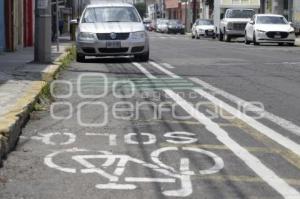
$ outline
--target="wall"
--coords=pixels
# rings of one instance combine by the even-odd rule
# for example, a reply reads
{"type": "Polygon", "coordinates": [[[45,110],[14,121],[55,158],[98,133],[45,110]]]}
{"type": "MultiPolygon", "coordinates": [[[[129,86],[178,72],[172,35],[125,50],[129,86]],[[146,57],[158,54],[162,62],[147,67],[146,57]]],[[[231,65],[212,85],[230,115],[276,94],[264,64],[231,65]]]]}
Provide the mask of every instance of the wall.
{"type": "Polygon", "coordinates": [[[6,45],[5,43],[6,51],[12,51],[14,50],[13,45],[13,26],[13,17],[14,19],[13,12],[13,2],[15,1],[9,0],[5,0],[5,32],[6,38],[5,36],[6,45]]]}
{"type": "Polygon", "coordinates": [[[23,20],[24,26],[24,47],[34,46],[33,45],[33,17],[34,19],[33,10],[33,0],[24,0],[24,10],[23,8],[24,16],[23,20]]]}
{"type": "Polygon", "coordinates": [[[284,0],[273,0],[272,5],[272,13],[275,14],[283,14],[284,8],[283,9],[284,5],[284,0]]]}
{"type": "Polygon", "coordinates": [[[5,48],[5,33],[4,16],[5,16],[4,13],[4,0],[0,0],[0,52],[3,52],[5,48]]]}

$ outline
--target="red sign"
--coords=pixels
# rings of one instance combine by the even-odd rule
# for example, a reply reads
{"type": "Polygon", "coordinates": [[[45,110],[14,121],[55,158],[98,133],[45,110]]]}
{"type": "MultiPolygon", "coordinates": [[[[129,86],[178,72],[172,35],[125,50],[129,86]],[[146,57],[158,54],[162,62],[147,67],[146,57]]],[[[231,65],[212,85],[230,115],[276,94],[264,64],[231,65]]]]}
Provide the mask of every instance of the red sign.
{"type": "Polygon", "coordinates": [[[178,5],[179,1],[177,0],[165,0],[166,9],[174,8],[178,8],[178,5]]]}

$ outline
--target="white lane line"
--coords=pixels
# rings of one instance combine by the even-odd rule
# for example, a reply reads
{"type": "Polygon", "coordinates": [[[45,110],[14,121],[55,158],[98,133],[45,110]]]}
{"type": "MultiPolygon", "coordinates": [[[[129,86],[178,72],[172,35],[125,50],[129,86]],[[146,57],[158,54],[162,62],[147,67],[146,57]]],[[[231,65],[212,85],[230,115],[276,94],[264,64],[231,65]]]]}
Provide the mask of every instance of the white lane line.
{"type": "Polygon", "coordinates": [[[172,77],[172,78],[181,79],[181,77],[172,72],[167,70],[158,64],[154,62],[149,62],[150,64],[163,72],[168,75],[172,77]]]}
{"type": "Polygon", "coordinates": [[[169,69],[174,69],[175,67],[167,63],[163,63],[162,65],[169,69]]]}
{"type": "Polygon", "coordinates": [[[264,165],[258,158],[254,156],[250,153],[244,148],[232,139],[229,137],[228,133],[217,124],[196,109],[190,104],[173,91],[169,89],[164,89],[164,92],[168,95],[189,114],[205,126],[208,131],[214,134],[219,141],[225,145],[238,157],[250,168],[260,177],[275,190],[285,198],[288,199],[293,199],[300,198],[300,193],[295,189],[278,176],[277,177],[276,173],[264,165]]]}
{"type": "Polygon", "coordinates": [[[231,114],[243,121],[252,127],[279,144],[290,150],[299,156],[300,156],[300,145],[296,143],[288,138],[280,134],[268,127],[249,116],[248,116],[240,111],[220,100],[208,93],[201,89],[194,89],[195,92],[212,102],[214,104],[220,107],[231,114]]]}
{"type": "Polygon", "coordinates": [[[131,63],[137,67],[137,68],[149,78],[152,79],[156,79],[156,77],[152,75],[149,71],[140,64],[135,62],[131,63]]]}
{"type": "Polygon", "coordinates": [[[251,109],[254,113],[261,114],[267,119],[274,123],[278,125],[282,128],[298,136],[300,136],[300,127],[293,123],[285,119],[275,115],[260,108],[242,99],[227,92],[217,88],[213,86],[208,83],[201,80],[197,78],[190,78],[192,81],[200,85],[205,88],[210,90],[219,95],[239,105],[243,105],[251,109]]]}
{"type": "Polygon", "coordinates": [[[288,184],[282,179],[278,176],[270,169],[263,164],[259,159],[250,153],[236,142],[229,137],[228,133],[224,130],[216,123],[194,108],[191,104],[186,101],[173,91],[165,88],[164,92],[168,95],[189,114],[205,126],[208,131],[214,134],[219,141],[225,145],[238,157],[250,168],[268,184],[286,199],[293,199],[300,198],[300,193],[295,189],[288,184]]]}

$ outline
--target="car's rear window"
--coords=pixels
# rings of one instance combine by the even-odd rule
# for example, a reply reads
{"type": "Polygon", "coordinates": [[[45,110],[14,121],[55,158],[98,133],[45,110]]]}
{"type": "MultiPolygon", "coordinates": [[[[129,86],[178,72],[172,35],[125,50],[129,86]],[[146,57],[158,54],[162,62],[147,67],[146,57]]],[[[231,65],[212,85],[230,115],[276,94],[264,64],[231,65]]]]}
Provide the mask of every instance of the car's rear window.
{"type": "Polygon", "coordinates": [[[135,8],[131,7],[97,7],[93,8],[87,8],[83,16],[82,23],[91,23],[120,22],[141,22],[141,20],[135,8]]]}

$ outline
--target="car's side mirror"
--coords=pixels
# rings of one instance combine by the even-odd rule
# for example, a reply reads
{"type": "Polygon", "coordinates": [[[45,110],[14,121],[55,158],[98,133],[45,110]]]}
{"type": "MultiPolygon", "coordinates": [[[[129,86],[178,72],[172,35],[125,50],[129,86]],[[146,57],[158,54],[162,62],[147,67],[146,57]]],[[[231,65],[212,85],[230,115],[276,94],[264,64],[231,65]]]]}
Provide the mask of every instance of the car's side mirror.
{"type": "Polygon", "coordinates": [[[292,26],[294,25],[293,22],[289,22],[289,25],[292,26]]]}
{"type": "Polygon", "coordinates": [[[74,19],[70,21],[70,24],[75,25],[77,25],[79,23],[79,19],[74,19]]]}

